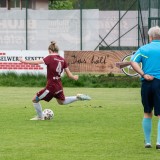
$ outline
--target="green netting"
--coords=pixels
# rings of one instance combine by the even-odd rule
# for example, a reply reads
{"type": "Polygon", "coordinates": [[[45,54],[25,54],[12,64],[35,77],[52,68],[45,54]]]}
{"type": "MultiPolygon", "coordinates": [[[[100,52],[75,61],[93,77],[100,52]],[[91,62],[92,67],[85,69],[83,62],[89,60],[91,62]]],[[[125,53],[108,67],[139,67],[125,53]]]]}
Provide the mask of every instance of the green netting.
{"type": "Polygon", "coordinates": [[[160,18],[159,20],[160,14],[160,1],[158,0],[139,0],[139,44],[140,46],[146,43],[148,43],[148,37],[147,32],[149,28],[157,25],[159,26],[160,24],[160,18]]]}
{"type": "MultiPolygon", "coordinates": [[[[2,12],[0,12],[0,27],[1,31],[0,36],[0,45],[1,49],[5,49],[9,47],[16,50],[19,46],[23,47],[20,49],[39,49],[39,40],[42,39],[44,40],[43,44],[48,43],[50,39],[39,38],[42,33],[48,37],[53,34],[57,39],[57,41],[63,41],[67,39],[67,44],[72,43],[76,44],[70,46],[77,46],[72,49],[91,50],[129,49],[133,49],[145,44],[148,43],[148,37],[147,33],[149,28],[156,25],[160,25],[160,0],[49,0],[48,8],[44,10],[37,9],[36,5],[36,1],[32,0],[11,0],[9,5],[7,7],[7,0],[0,0],[0,8],[2,12]],[[17,39],[19,39],[19,35],[23,41],[20,43],[17,39]],[[11,40],[11,43],[7,42],[9,36],[11,40]],[[48,23],[47,27],[43,26],[48,23]],[[44,31],[37,32],[41,29],[44,31]],[[61,36],[58,35],[62,32],[61,36]],[[13,23],[15,25],[10,25],[13,23]],[[16,40],[14,38],[12,37],[16,37],[16,40]],[[13,33],[14,35],[11,37],[13,33]],[[58,39],[60,36],[60,40],[58,39]]],[[[64,46],[64,50],[72,47],[68,46],[64,46]]]]}

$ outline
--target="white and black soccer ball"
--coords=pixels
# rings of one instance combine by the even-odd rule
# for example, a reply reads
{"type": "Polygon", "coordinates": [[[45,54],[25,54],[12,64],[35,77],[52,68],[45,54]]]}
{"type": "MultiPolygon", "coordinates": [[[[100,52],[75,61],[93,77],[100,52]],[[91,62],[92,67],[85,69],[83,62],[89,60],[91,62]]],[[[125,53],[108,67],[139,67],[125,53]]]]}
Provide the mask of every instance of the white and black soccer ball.
{"type": "Polygon", "coordinates": [[[49,120],[53,119],[54,115],[54,112],[50,109],[44,109],[43,114],[43,116],[45,120],[49,120]]]}

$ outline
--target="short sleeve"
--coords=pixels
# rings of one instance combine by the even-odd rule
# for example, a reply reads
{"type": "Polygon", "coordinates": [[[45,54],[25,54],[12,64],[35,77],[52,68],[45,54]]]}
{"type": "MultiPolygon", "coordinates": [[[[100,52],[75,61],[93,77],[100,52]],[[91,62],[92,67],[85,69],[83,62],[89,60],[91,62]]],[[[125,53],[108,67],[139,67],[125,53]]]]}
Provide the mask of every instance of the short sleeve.
{"type": "Polygon", "coordinates": [[[44,63],[47,65],[50,63],[50,56],[47,56],[43,58],[44,63]]]}
{"type": "Polygon", "coordinates": [[[131,61],[134,62],[140,63],[142,60],[141,51],[142,50],[138,49],[135,54],[131,57],[131,61]]]}
{"type": "Polygon", "coordinates": [[[68,65],[65,59],[64,62],[64,69],[67,68],[68,68],[68,65]]]}

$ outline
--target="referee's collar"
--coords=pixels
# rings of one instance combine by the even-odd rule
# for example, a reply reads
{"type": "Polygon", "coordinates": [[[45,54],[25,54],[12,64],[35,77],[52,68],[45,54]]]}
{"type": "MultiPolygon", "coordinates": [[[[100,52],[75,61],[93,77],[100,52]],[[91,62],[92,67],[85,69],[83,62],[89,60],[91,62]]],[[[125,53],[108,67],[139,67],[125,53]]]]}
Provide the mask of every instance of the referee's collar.
{"type": "Polygon", "coordinates": [[[160,40],[152,40],[152,42],[160,42],[160,40]]]}

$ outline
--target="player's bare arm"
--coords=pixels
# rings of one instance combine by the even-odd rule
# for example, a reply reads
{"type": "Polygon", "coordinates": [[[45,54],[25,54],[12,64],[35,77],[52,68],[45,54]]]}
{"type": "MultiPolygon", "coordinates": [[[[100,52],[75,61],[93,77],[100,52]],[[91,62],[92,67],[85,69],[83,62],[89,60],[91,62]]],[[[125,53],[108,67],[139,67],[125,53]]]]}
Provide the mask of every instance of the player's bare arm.
{"type": "Polygon", "coordinates": [[[116,62],[116,67],[120,69],[121,69],[130,65],[131,65],[131,62],[116,62]]]}
{"type": "Polygon", "coordinates": [[[44,63],[43,59],[37,60],[32,61],[34,60],[32,60],[28,61],[30,60],[26,60],[22,58],[17,59],[22,63],[32,64],[36,65],[37,64],[44,64],[44,63]]]}
{"type": "Polygon", "coordinates": [[[68,77],[74,80],[78,80],[79,76],[78,75],[74,75],[70,72],[69,68],[65,68],[67,69],[64,69],[68,77]]]}

